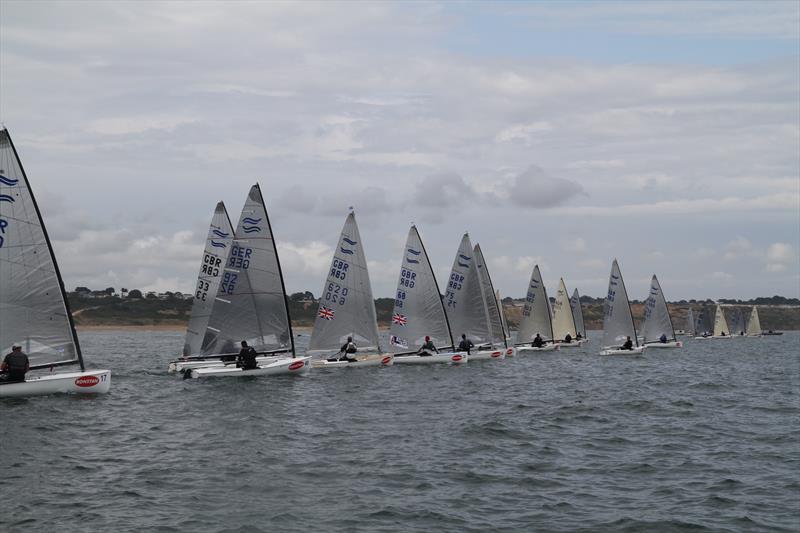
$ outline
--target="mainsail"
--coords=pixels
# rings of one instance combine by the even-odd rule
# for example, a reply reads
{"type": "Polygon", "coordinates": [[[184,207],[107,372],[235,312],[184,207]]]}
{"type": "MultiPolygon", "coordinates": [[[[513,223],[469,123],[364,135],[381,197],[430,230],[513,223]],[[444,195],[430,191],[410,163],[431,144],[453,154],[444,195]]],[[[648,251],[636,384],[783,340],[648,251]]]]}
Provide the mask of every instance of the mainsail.
{"type": "Polygon", "coordinates": [[[563,340],[568,333],[574,340],[577,333],[576,327],[570,303],[569,295],[563,279],[561,278],[552,308],[553,316],[553,333],[556,340],[563,340]]]}
{"type": "Polygon", "coordinates": [[[19,344],[28,356],[32,369],[59,365],[78,364],[84,369],[82,357],[65,293],[64,286],[47,232],[28,180],[7,130],[0,131],[0,349],[6,354],[14,344],[19,344]]]}
{"type": "Polygon", "coordinates": [[[694,318],[693,309],[689,306],[687,313],[685,331],[689,335],[693,335],[697,334],[696,327],[695,319],[694,318]]]}
{"type": "Polygon", "coordinates": [[[639,346],[628,296],[616,258],[612,264],[609,282],[608,293],[605,301],[604,310],[602,348],[619,346],[630,337],[634,346],[639,346]]]}
{"type": "Polygon", "coordinates": [[[545,342],[553,340],[552,320],[549,303],[545,287],[542,281],[538,265],[535,264],[529,283],[524,306],[522,312],[522,317],[517,334],[517,343],[528,345],[538,333],[545,342]]]}
{"type": "Polygon", "coordinates": [[[454,339],[458,342],[462,334],[475,343],[490,342],[491,336],[488,326],[484,306],[484,298],[475,265],[474,254],[468,234],[464,234],[455,257],[445,296],[445,301],[447,313],[454,339]]]}
{"type": "Polygon", "coordinates": [[[730,330],[728,326],[726,318],[723,310],[719,303],[716,307],[713,330],[713,336],[726,336],[730,335],[730,330]]]}
{"type": "Polygon", "coordinates": [[[754,336],[761,335],[762,330],[758,313],[756,306],[753,306],[748,322],[747,327],[747,336],[754,336]]]}
{"type": "Polygon", "coordinates": [[[655,342],[659,342],[662,335],[666,335],[668,341],[675,341],[676,339],[672,322],[669,313],[666,301],[656,276],[653,275],[650,288],[649,295],[645,303],[644,312],[643,341],[644,344],[655,342]]]}
{"type": "Polygon", "coordinates": [[[586,332],[580,296],[576,287],[570,300],[570,304],[577,333],[586,339],[586,332]]]}
{"type": "Polygon", "coordinates": [[[740,308],[735,308],[732,315],[732,319],[729,325],[732,334],[737,335],[744,334],[746,329],[745,322],[745,318],[740,308]]]}
{"type": "Polygon", "coordinates": [[[493,345],[497,345],[501,344],[507,347],[507,342],[505,332],[502,323],[499,306],[491,280],[486,263],[481,251],[480,245],[476,244],[473,251],[478,273],[478,277],[483,297],[483,304],[486,315],[486,320],[490,333],[489,342],[493,345]]]}
{"type": "Polygon", "coordinates": [[[703,305],[700,310],[696,318],[695,327],[694,326],[695,335],[700,336],[706,334],[711,334],[713,330],[712,313],[710,309],[707,305],[703,305]]]}
{"type": "Polygon", "coordinates": [[[511,339],[510,331],[506,316],[502,298],[501,297],[499,289],[495,290],[495,298],[497,302],[499,309],[503,333],[507,342],[511,339]]]}
{"type": "Polygon", "coordinates": [[[425,248],[416,227],[412,225],[408,234],[396,292],[390,332],[390,349],[394,352],[403,352],[414,351],[425,343],[425,336],[429,336],[437,348],[453,346],[453,340],[442,299],[434,273],[425,248]]]}
{"type": "Polygon", "coordinates": [[[259,185],[255,184],[250,190],[230,245],[222,276],[201,348],[204,355],[239,352],[239,341],[244,340],[259,352],[294,352],[294,342],[284,284],[275,242],[259,185]]]}
{"type": "Polygon", "coordinates": [[[380,350],[376,313],[364,251],[354,214],[351,211],[346,220],[337,244],[320,299],[318,311],[308,349],[308,353],[318,353],[336,351],[346,342],[348,336],[352,336],[359,350],[380,350]]]}
{"type": "Polygon", "coordinates": [[[223,202],[219,202],[216,206],[209,229],[200,270],[193,300],[190,319],[188,324],[183,352],[184,356],[195,355],[201,353],[202,344],[227,259],[228,250],[233,239],[233,230],[231,222],[223,202]]]}

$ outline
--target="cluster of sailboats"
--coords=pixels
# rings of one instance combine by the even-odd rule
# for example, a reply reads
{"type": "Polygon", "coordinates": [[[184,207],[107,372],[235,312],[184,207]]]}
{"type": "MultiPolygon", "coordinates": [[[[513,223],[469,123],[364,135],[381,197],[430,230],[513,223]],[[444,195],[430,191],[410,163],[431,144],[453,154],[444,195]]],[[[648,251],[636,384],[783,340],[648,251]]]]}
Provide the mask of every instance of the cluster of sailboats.
{"type": "Polygon", "coordinates": [[[757,307],[753,305],[747,319],[740,308],[736,307],[732,309],[732,314],[730,325],[722,305],[717,304],[712,312],[709,306],[700,307],[699,311],[695,316],[694,309],[690,307],[687,314],[685,334],[690,335],[697,339],[725,339],[735,337],[760,337],[765,334],[771,335],[775,333],[764,333],[761,326],[757,307]]]}

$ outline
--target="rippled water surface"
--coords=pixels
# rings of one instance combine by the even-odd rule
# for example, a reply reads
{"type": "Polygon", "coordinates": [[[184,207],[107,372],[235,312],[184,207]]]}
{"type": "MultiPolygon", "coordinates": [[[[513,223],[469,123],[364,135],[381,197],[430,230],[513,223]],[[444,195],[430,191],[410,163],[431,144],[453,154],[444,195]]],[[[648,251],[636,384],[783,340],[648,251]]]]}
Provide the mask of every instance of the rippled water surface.
{"type": "Polygon", "coordinates": [[[597,341],[582,350],[555,352],[466,365],[313,371],[306,377],[187,380],[166,373],[166,363],[182,344],[182,332],[84,331],[80,337],[91,366],[113,369],[111,394],[98,397],[56,396],[0,401],[0,531],[482,531],[486,530],[567,531],[800,531],[800,366],[800,335],[692,342],[683,350],[651,351],[639,358],[596,356],[597,341]]]}

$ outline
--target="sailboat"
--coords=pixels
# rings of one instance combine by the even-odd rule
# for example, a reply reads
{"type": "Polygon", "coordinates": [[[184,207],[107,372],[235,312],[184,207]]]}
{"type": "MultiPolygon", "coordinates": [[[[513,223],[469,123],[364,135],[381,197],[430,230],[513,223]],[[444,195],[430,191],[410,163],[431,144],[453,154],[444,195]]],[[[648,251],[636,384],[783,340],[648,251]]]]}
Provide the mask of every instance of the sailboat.
{"type": "Polygon", "coordinates": [[[730,328],[730,332],[731,336],[742,336],[746,335],[746,327],[744,314],[740,308],[734,308],[732,314],[732,319],[729,324],[730,328]]]}
{"type": "Polygon", "coordinates": [[[579,293],[576,287],[570,300],[570,305],[572,312],[577,334],[581,336],[584,344],[589,342],[589,341],[585,327],[583,312],[579,293]]]}
{"type": "Polygon", "coordinates": [[[311,364],[315,368],[346,368],[369,366],[387,366],[393,364],[393,354],[381,353],[375,308],[363,245],[353,211],[348,214],[338,241],[320,298],[319,306],[307,352],[310,355],[327,355],[328,358],[317,359],[311,364]],[[357,355],[355,361],[339,360],[342,345],[347,343],[348,337],[352,338],[359,351],[377,353],[357,355]]]}
{"type": "Polygon", "coordinates": [[[698,340],[710,339],[713,331],[713,324],[711,320],[712,313],[708,305],[703,305],[700,309],[695,319],[693,330],[694,338],[698,340]]]}
{"type": "Polygon", "coordinates": [[[111,376],[110,370],[86,370],[60,272],[42,217],[8,130],[2,129],[0,133],[0,343],[1,355],[8,353],[14,345],[20,345],[29,358],[30,370],[23,381],[15,382],[0,381],[0,397],[36,396],[57,393],[106,393],[110,390],[111,376]],[[79,371],[53,373],[56,366],[77,366],[79,371]],[[35,372],[47,369],[47,373],[35,372]]]}
{"type": "MultiPolygon", "coordinates": [[[[499,289],[495,289],[495,298],[497,302],[499,309],[503,333],[505,337],[506,344],[513,344],[509,326],[507,320],[505,310],[499,289]]],[[[507,352],[507,356],[509,355],[507,352]]]]}
{"type": "Polygon", "coordinates": [[[762,337],[762,331],[760,323],[759,315],[757,310],[757,306],[753,305],[750,316],[747,325],[746,333],[748,337],[762,337]]]}
{"type": "Polygon", "coordinates": [[[717,339],[726,338],[726,339],[731,337],[729,327],[722,306],[717,303],[715,314],[714,321],[712,338],[717,339]]]}
{"type": "Polygon", "coordinates": [[[637,355],[643,353],[645,346],[639,346],[633,318],[627,293],[617,261],[614,258],[610,275],[608,291],[604,304],[603,335],[600,355],[637,355]],[[628,339],[632,340],[633,346],[632,350],[621,349],[621,345],[628,339]]]}
{"type": "Polygon", "coordinates": [[[665,297],[658,281],[657,277],[653,275],[650,288],[649,295],[645,303],[644,311],[643,344],[648,347],[657,348],[675,348],[682,347],[682,343],[677,341],[665,297]],[[666,335],[666,341],[662,343],[661,339],[662,335],[666,335]]]}
{"type": "Polygon", "coordinates": [[[395,353],[394,363],[402,364],[463,363],[467,361],[467,352],[456,352],[450,326],[436,278],[428,256],[416,226],[411,225],[405,245],[392,315],[390,334],[390,350],[395,353]],[[436,348],[442,350],[438,353],[424,354],[419,353],[426,337],[430,337],[436,348]]]}
{"type": "Polygon", "coordinates": [[[581,346],[587,341],[585,338],[577,339],[577,330],[568,292],[563,278],[561,278],[553,305],[553,332],[555,340],[563,348],[576,348],[581,346]],[[570,342],[565,342],[567,334],[571,338],[570,342]]]}
{"type": "Polygon", "coordinates": [[[538,265],[535,265],[532,272],[522,313],[522,317],[517,334],[517,349],[518,353],[530,352],[551,351],[559,349],[559,344],[553,343],[553,328],[549,302],[544,284],[542,280],[538,265]],[[533,347],[531,344],[537,333],[545,343],[542,347],[533,347]]]}
{"type": "Polygon", "coordinates": [[[687,314],[685,322],[685,330],[676,330],[676,335],[689,335],[693,336],[695,331],[695,322],[694,315],[692,307],[688,307],[687,314]]]}
{"type": "Polygon", "coordinates": [[[296,357],[290,317],[283,277],[274,238],[260,187],[257,183],[250,189],[226,257],[218,289],[203,337],[200,350],[203,355],[236,356],[239,341],[245,341],[261,355],[257,368],[245,370],[232,363],[214,366],[187,369],[187,377],[197,378],[214,377],[236,377],[306,373],[310,367],[310,356],[296,357]]]}
{"type": "Polygon", "coordinates": [[[202,350],[203,340],[207,332],[207,328],[227,259],[227,254],[233,239],[234,230],[223,202],[218,202],[209,227],[195,291],[181,359],[169,363],[168,370],[172,372],[207,366],[224,366],[220,355],[203,355],[202,350]]]}
{"type": "Polygon", "coordinates": [[[508,346],[507,336],[503,327],[500,306],[489,274],[488,267],[484,258],[479,244],[476,244],[473,250],[475,264],[477,268],[478,280],[483,300],[483,307],[489,332],[489,337],[483,344],[478,346],[478,351],[470,356],[472,360],[491,359],[502,359],[508,356],[513,356],[516,348],[508,346]]]}

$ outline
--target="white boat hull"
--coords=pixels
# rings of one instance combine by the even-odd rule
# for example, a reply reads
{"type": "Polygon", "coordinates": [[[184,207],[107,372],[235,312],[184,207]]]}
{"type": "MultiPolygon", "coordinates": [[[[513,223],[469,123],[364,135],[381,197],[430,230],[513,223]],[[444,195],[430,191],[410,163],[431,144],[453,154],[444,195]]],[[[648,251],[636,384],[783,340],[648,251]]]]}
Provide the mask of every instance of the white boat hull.
{"type": "Polygon", "coordinates": [[[484,360],[500,360],[505,358],[506,354],[506,348],[494,350],[488,350],[476,351],[469,354],[469,361],[484,360]]]}
{"type": "Polygon", "coordinates": [[[418,365],[429,364],[462,364],[467,362],[471,356],[468,356],[466,352],[452,352],[450,353],[444,353],[434,354],[426,356],[413,354],[409,355],[397,355],[394,359],[394,364],[414,364],[418,365]]]}
{"type": "Polygon", "coordinates": [[[189,372],[189,376],[196,379],[210,377],[242,377],[280,375],[297,375],[306,373],[311,369],[310,356],[302,356],[304,357],[286,358],[280,358],[274,361],[259,365],[257,369],[245,370],[231,365],[223,367],[210,367],[193,369],[189,372]]]}
{"type": "Polygon", "coordinates": [[[0,397],[20,397],[46,395],[58,393],[99,394],[106,393],[110,390],[111,374],[110,370],[93,370],[91,371],[64,373],[55,373],[37,376],[28,376],[24,382],[8,383],[0,383],[0,397]]]}
{"type": "Polygon", "coordinates": [[[644,352],[645,346],[640,346],[634,348],[630,350],[625,350],[617,348],[608,348],[603,350],[598,354],[603,355],[640,355],[644,352]]]}
{"type": "MultiPolygon", "coordinates": [[[[182,372],[197,368],[210,368],[215,367],[219,368],[227,366],[235,366],[235,361],[223,361],[217,357],[212,359],[196,360],[189,360],[183,361],[179,360],[170,362],[168,368],[168,373],[182,372]]],[[[268,363],[286,357],[279,355],[272,355],[270,356],[259,356],[256,360],[259,365],[268,363]]]]}
{"type": "Polygon", "coordinates": [[[394,362],[394,355],[390,354],[372,354],[374,355],[356,356],[357,361],[338,361],[316,360],[311,363],[311,367],[315,369],[357,368],[383,366],[392,366],[394,362]]]}
{"type": "Polygon", "coordinates": [[[664,343],[659,342],[647,343],[645,346],[649,349],[658,349],[675,348],[679,348],[683,347],[683,343],[680,341],[671,341],[664,343]]]}
{"type": "Polygon", "coordinates": [[[556,351],[560,350],[560,345],[551,343],[538,348],[531,346],[519,346],[515,348],[519,354],[527,353],[556,351]]]}
{"type": "Polygon", "coordinates": [[[575,348],[579,348],[588,342],[588,339],[581,339],[579,340],[574,340],[570,343],[560,342],[556,342],[560,347],[566,349],[575,348]]]}

